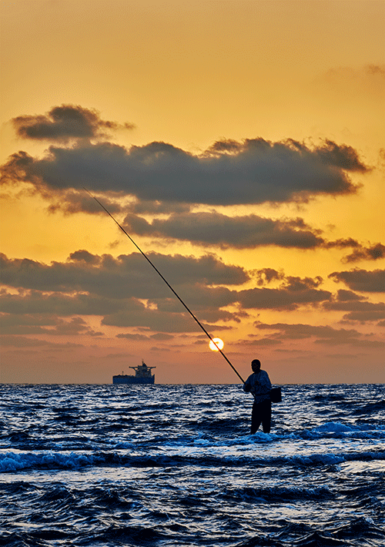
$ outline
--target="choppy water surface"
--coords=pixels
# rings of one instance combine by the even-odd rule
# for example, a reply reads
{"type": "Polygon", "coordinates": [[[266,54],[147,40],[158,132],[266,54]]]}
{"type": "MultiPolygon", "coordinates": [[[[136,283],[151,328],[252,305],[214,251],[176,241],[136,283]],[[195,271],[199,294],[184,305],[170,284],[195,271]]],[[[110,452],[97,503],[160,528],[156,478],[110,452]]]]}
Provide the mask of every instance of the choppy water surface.
{"type": "Polygon", "coordinates": [[[271,434],[248,435],[252,399],[238,386],[30,386],[0,385],[0,545],[13,546],[249,546],[385,546],[385,397],[383,385],[327,385],[283,386],[283,402],[273,406],[273,426],[271,434]]]}

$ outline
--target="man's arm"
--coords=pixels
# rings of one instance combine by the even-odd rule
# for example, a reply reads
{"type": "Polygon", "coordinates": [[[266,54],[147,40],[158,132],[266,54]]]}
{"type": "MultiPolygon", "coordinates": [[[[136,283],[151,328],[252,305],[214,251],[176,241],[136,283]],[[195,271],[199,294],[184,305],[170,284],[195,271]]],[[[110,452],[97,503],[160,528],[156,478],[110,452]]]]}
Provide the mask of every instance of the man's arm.
{"type": "Polygon", "coordinates": [[[244,384],[243,389],[246,393],[249,393],[251,391],[252,387],[250,379],[251,377],[250,375],[249,377],[244,384]]]}

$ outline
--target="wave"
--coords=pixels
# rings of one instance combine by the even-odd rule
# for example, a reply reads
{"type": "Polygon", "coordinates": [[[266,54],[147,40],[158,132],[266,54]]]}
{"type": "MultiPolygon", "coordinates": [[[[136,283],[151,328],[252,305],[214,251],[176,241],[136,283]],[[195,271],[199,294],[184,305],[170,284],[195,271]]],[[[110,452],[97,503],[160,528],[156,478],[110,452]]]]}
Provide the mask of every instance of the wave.
{"type": "Polygon", "coordinates": [[[369,546],[378,546],[383,545],[384,535],[384,531],[373,523],[372,519],[365,517],[359,517],[342,526],[330,526],[323,530],[315,530],[314,526],[299,524],[288,523],[282,527],[281,533],[275,535],[274,540],[269,536],[261,534],[240,543],[237,543],[236,547],[300,547],[329,547],[340,546],[351,547],[356,544],[356,538],[365,538],[365,545],[369,546]]]}
{"type": "Polygon", "coordinates": [[[302,438],[315,438],[319,439],[325,437],[341,438],[342,439],[347,437],[361,439],[376,439],[385,438],[385,426],[378,424],[360,424],[358,425],[346,424],[338,422],[328,422],[309,430],[305,430],[298,435],[302,438]]]}
{"type": "Polygon", "coordinates": [[[241,456],[211,454],[205,451],[197,454],[174,454],[134,455],[116,452],[102,452],[62,453],[58,452],[22,453],[8,452],[0,454],[0,473],[16,472],[27,469],[78,469],[86,467],[124,466],[139,467],[167,467],[197,465],[204,467],[232,467],[249,465],[274,466],[305,466],[334,465],[352,461],[385,460],[385,451],[366,451],[339,453],[316,453],[287,456],[261,456],[239,455],[241,456]]]}

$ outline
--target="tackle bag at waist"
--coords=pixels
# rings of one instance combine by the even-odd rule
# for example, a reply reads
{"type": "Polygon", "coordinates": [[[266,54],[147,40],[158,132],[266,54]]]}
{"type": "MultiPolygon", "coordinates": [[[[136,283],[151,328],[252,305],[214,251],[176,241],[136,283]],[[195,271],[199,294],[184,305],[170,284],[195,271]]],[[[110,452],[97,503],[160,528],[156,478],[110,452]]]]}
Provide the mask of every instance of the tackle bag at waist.
{"type": "Polygon", "coordinates": [[[272,389],[271,388],[270,394],[271,402],[276,403],[278,403],[282,401],[281,392],[281,387],[277,387],[272,389]]]}

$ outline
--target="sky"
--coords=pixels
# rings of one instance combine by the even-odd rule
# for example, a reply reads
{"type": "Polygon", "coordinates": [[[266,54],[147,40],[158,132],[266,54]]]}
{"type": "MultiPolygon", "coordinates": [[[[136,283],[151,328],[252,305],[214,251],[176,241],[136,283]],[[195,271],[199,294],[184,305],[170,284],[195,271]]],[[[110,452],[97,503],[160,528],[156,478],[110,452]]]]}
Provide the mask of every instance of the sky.
{"type": "Polygon", "coordinates": [[[1,0],[1,147],[0,304],[1,350],[0,383],[111,383],[113,374],[128,373],[143,360],[155,368],[156,383],[236,383],[240,380],[220,354],[210,350],[207,337],[129,239],[88,193],[98,198],[163,275],[211,335],[223,339],[225,354],[244,380],[250,373],[250,361],[258,357],[274,384],[385,382],[385,184],[385,35],[385,2],[381,0],[41,0],[1,0]]]}

